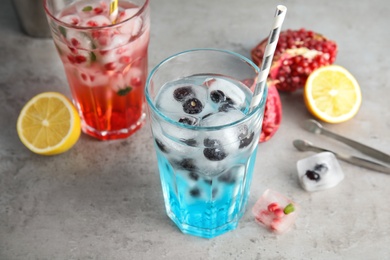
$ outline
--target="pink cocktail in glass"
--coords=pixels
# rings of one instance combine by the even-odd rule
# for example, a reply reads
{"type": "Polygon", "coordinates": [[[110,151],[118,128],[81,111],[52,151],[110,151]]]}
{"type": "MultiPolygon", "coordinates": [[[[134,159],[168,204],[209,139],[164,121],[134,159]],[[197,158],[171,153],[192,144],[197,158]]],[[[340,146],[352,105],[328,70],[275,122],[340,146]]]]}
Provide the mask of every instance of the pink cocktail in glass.
{"type": "Polygon", "coordinates": [[[118,139],[128,137],[142,126],[145,118],[144,87],[147,75],[148,62],[147,64],[150,23],[149,0],[120,0],[118,4],[118,12],[116,16],[110,15],[110,0],[81,0],[77,1],[55,0],[45,0],[44,3],[54,42],[63,63],[74,101],[83,122],[82,126],[83,132],[102,140],[118,139]]]}

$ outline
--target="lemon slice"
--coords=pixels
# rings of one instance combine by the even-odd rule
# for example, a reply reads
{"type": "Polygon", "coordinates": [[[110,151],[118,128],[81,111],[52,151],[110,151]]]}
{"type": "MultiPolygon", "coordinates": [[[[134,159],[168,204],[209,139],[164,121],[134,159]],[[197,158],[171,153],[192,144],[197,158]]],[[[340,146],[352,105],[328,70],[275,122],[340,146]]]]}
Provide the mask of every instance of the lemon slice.
{"type": "Polygon", "coordinates": [[[346,121],[350,119],[358,112],[362,100],[361,91],[358,83],[351,73],[341,66],[335,65],[328,65],[320,68],[314,71],[308,78],[305,85],[304,94],[304,98],[306,106],[313,115],[324,122],[333,123],[338,123],[346,121]]]}
{"type": "Polygon", "coordinates": [[[60,93],[52,92],[46,92],[37,95],[27,102],[21,111],[17,121],[17,131],[20,139],[24,145],[34,153],[46,155],[53,155],[62,153],[70,149],[78,141],[81,131],[81,127],[80,118],[75,108],[69,99],[60,93]]]}

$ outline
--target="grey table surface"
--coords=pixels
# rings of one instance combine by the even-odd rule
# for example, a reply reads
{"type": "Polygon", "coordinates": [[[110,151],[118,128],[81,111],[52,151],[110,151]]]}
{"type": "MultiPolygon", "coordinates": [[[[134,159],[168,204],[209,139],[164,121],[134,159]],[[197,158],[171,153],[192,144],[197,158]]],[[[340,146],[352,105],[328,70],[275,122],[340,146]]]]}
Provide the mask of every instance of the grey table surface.
{"type": "MultiPolygon", "coordinates": [[[[0,1],[0,260],[27,259],[388,259],[390,252],[390,176],[340,162],[346,177],[336,188],[310,194],[299,187],[296,170],[296,161],[312,154],[298,152],[291,144],[295,138],[309,139],[319,145],[352,154],[357,154],[354,150],[332,140],[305,132],[301,126],[303,121],[311,117],[304,105],[301,91],[291,94],[281,94],[283,106],[283,119],[280,129],[272,139],[259,146],[248,208],[236,230],[210,240],[183,235],[166,216],[150,131],[148,124],[130,138],[118,141],[100,142],[84,135],[69,152],[51,157],[35,155],[26,149],[19,141],[15,127],[18,114],[25,102],[38,93],[46,91],[57,91],[70,96],[62,65],[51,40],[31,38],[22,33],[10,1],[0,1]],[[284,235],[277,236],[256,224],[250,210],[257,199],[268,187],[292,198],[301,205],[302,210],[293,229],[284,235]]],[[[385,152],[390,153],[390,111],[389,98],[390,90],[389,20],[390,6],[387,0],[356,1],[272,0],[213,1],[151,0],[152,23],[149,59],[149,70],[165,57],[180,51],[200,47],[209,47],[227,49],[249,56],[251,48],[268,35],[276,5],[280,3],[289,7],[283,28],[305,28],[320,32],[338,43],[339,51],[336,63],[345,67],[355,75],[361,86],[363,97],[361,109],[352,120],[336,125],[324,124],[331,130],[373,146],[385,152]]]]}

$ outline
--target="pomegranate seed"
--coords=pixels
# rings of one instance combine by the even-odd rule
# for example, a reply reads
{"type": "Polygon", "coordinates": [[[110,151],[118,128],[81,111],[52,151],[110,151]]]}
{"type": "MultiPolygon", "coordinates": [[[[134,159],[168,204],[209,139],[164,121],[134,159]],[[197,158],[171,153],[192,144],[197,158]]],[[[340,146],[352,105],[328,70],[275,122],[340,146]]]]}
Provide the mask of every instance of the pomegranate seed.
{"type": "Polygon", "coordinates": [[[90,79],[92,83],[95,79],[95,76],[90,75],[90,79]]]}
{"type": "Polygon", "coordinates": [[[72,25],[77,25],[79,22],[80,21],[76,18],[72,18],[72,25]]]}
{"type": "Polygon", "coordinates": [[[67,57],[69,61],[73,64],[77,61],[76,60],[74,56],[70,55],[67,56],[67,57]]]}
{"type": "Polygon", "coordinates": [[[114,70],[116,66],[115,67],[115,63],[111,62],[110,63],[106,63],[104,66],[105,69],[108,70],[114,70]]]}
{"type": "Polygon", "coordinates": [[[141,78],[139,77],[134,77],[136,78],[131,78],[131,82],[130,82],[132,86],[140,86],[142,82],[141,78]]]}
{"type": "Polygon", "coordinates": [[[68,46],[69,50],[74,54],[77,54],[78,53],[77,49],[72,47],[68,46]]]}
{"type": "Polygon", "coordinates": [[[82,63],[86,61],[88,59],[84,56],[80,55],[76,55],[75,58],[76,62],[78,63],[82,63]]]}
{"type": "Polygon", "coordinates": [[[273,212],[280,207],[279,206],[278,204],[274,202],[275,203],[270,203],[267,208],[268,208],[268,211],[273,212]]]}
{"type": "Polygon", "coordinates": [[[88,21],[87,24],[89,27],[96,27],[99,25],[94,21],[88,21]]]}
{"type": "Polygon", "coordinates": [[[81,77],[85,82],[87,79],[87,75],[83,73],[82,72],[81,77]]]}
{"type": "Polygon", "coordinates": [[[119,62],[125,64],[127,64],[131,62],[131,57],[129,56],[122,56],[121,58],[120,56],[119,62]]]}
{"type": "Polygon", "coordinates": [[[96,39],[100,37],[101,34],[100,31],[93,31],[91,35],[92,35],[92,38],[96,39]]]}
{"type": "Polygon", "coordinates": [[[101,50],[98,52],[102,55],[104,55],[108,53],[108,50],[101,50]]]}
{"type": "Polygon", "coordinates": [[[284,216],[284,213],[282,209],[281,208],[277,208],[274,212],[275,216],[278,218],[280,218],[284,216]]]}
{"type": "Polygon", "coordinates": [[[99,7],[98,7],[94,8],[95,15],[96,14],[101,14],[103,11],[103,9],[99,7]]]}
{"type": "Polygon", "coordinates": [[[77,47],[81,44],[80,43],[77,39],[73,38],[71,40],[71,44],[76,47],[77,47]]]}

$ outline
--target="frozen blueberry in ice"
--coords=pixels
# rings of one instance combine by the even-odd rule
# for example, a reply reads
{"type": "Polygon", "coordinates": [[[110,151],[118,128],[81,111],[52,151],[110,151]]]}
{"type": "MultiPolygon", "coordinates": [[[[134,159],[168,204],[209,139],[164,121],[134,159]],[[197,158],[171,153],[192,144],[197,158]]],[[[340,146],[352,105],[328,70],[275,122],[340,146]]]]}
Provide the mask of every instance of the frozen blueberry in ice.
{"type": "Polygon", "coordinates": [[[189,86],[183,86],[185,87],[180,87],[174,90],[173,95],[176,101],[183,102],[185,99],[190,97],[194,95],[192,88],[189,86]]]}
{"type": "Polygon", "coordinates": [[[218,190],[217,188],[213,188],[212,191],[212,197],[215,198],[216,194],[217,196],[218,190]]]}
{"type": "Polygon", "coordinates": [[[199,176],[196,172],[192,172],[192,170],[189,174],[190,179],[195,180],[193,181],[197,181],[199,177],[199,176]]]}
{"type": "Polygon", "coordinates": [[[316,164],[314,167],[314,171],[318,173],[326,173],[328,170],[328,168],[326,164],[324,163],[318,163],[320,164],[316,164]]]}
{"type": "Polygon", "coordinates": [[[167,148],[159,139],[155,138],[155,142],[157,146],[162,152],[167,153],[169,152],[167,148]]]}
{"type": "Polygon", "coordinates": [[[223,102],[225,103],[222,103],[220,107],[218,109],[219,112],[228,112],[230,110],[235,109],[234,104],[232,104],[228,102],[223,102]]]}
{"type": "Polygon", "coordinates": [[[204,141],[204,146],[209,148],[213,148],[221,146],[220,145],[220,144],[219,140],[215,139],[205,138],[204,141]]]}
{"type": "Polygon", "coordinates": [[[212,179],[206,179],[208,178],[204,179],[204,182],[208,184],[208,185],[212,185],[212,179]]]}
{"type": "Polygon", "coordinates": [[[219,90],[213,90],[212,92],[211,90],[210,96],[211,100],[215,103],[217,103],[224,102],[226,99],[226,97],[223,91],[219,90]]]}
{"type": "Polygon", "coordinates": [[[240,143],[239,148],[241,149],[246,147],[251,144],[252,141],[254,137],[254,132],[250,132],[252,133],[248,136],[240,140],[240,143]]]}
{"type": "Polygon", "coordinates": [[[200,196],[200,192],[199,188],[194,188],[190,190],[190,195],[193,197],[199,197],[200,196]]]}
{"type": "Polygon", "coordinates": [[[218,181],[229,184],[231,184],[235,183],[236,180],[234,174],[233,175],[232,171],[229,171],[224,173],[218,177],[218,181]]]}
{"type": "Polygon", "coordinates": [[[180,141],[184,143],[189,146],[196,147],[198,144],[196,140],[192,138],[190,139],[181,139],[180,141]]]}
{"type": "Polygon", "coordinates": [[[189,158],[184,158],[183,160],[179,162],[179,164],[183,169],[190,170],[195,170],[197,168],[193,159],[189,158]]]}
{"type": "Polygon", "coordinates": [[[197,114],[201,113],[203,109],[203,105],[200,100],[199,100],[196,98],[191,98],[187,100],[183,103],[183,111],[188,114],[197,114]]]}
{"type": "Polygon", "coordinates": [[[196,119],[194,118],[182,117],[177,121],[180,123],[188,125],[195,125],[196,123],[196,119]]]}
{"type": "Polygon", "coordinates": [[[220,161],[226,158],[227,154],[222,148],[219,140],[215,139],[206,138],[205,140],[204,138],[204,146],[206,147],[203,151],[204,156],[208,159],[212,161],[220,161]]]}
{"type": "Polygon", "coordinates": [[[203,151],[204,156],[209,160],[212,161],[220,161],[226,158],[228,154],[221,148],[205,148],[203,151]]]}
{"type": "Polygon", "coordinates": [[[319,181],[321,179],[320,174],[319,175],[316,171],[308,170],[306,172],[306,176],[311,180],[319,181]]]}
{"type": "Polygon", "coordinates": [[[246,138],[249,132],[248,126],[246,125],[242,125],[238,127],[238,132],[240,133],[238,137],[240,140],[245,138],[245,136],[246,138]]]}
{"type": "Polygon", "coordinates": [[[344,178],[344,174],[334,154],[330,152],[322,152],[303,159],[302,159],[297,162],[297,169],[299,180],[301,185],[304,190],[312,192],[317,191],[328,189],[334,187],[340,183],[344,178]]]}

